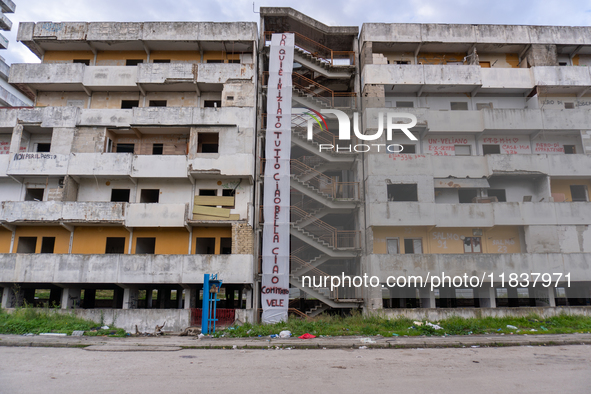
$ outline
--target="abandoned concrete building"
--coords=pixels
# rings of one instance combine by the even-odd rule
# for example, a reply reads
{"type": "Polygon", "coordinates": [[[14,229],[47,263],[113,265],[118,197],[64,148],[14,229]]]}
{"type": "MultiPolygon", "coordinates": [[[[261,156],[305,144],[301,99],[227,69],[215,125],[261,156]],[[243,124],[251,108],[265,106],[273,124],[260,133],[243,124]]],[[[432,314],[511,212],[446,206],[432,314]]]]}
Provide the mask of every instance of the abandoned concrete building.
{"type": "Polygon", "coordinates": [[[263,227],[266,220],[262,210],[266,135],[272,120],[267,114],[270,42],[272,33],[293,33],[295,43],[292,79],[289,312],[303,317],[356,309],[394,314],[422,308],[487,308],[583,306],[591,305],[591,128],[591,29],[578,27],[409,24],[366,23],[361,26],[328,26],[290,8],[261,7],[259,24],[246,22],[20,23],[17,39],[39,57],[40,64],[12,64],[7,82],[35,99],[27,108],[0,108],[0,283],[3,307],[48,303],[92,317],[99,311],[116,314],[123,328],[144,327],[166,320],[174,330],[198,323],[203,274],[218,273],[223,282],[218,307],[231,319],[254,321],[260,319],[263,227]],[[443,275],[494,275],[481,287],[391,287],[387,278],[408,275],[443,275]],[[356,287],[305,286],[302,277],[344,276],[377,276],[380,286],[356,287]],[[569,282],[563,277],[556,286],[507,285],[509,273],[570,273],[569,282]],[[340,122],[333,114],[313,123],[305,112],[330,114],[341,110],[365,138],[340,139],[340,122]],[[390,139],[382,129],[399,113],[416,117],[410,138],[395,127],[390,139]],[[503,286],[497,277],[508,275],[503,286]]]}

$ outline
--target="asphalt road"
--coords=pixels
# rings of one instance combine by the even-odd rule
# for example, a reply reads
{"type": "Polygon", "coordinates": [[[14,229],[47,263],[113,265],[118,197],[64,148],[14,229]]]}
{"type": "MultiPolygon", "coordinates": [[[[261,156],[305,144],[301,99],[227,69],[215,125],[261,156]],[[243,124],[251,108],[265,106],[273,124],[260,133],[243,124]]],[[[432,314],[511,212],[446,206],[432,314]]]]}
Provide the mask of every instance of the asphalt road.
{"type": "Polygon", "coordinates": [[[573,345],[573,346],[436,349],[234,350],[205,350],[197,349],[149,351],[95,351],[71,348],[0,347],[0,393],[246,393],[462,393],[591,393],[591,345],[573,345]]]}

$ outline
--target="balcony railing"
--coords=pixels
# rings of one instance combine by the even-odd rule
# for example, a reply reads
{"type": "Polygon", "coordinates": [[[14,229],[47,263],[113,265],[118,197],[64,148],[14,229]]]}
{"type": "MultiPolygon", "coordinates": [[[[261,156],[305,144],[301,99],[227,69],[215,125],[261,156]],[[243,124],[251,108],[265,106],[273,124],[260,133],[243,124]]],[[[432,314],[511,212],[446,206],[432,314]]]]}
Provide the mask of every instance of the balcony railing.
{"type": "MultiPolygon", "coordinates": [[[[295,38],[295,46],[306,53],[331,66],[355,66],[355,51],[335,51],[297,32],[284,32],[294,34],[295,38]]],[[[266,41],[270,41],[272,34],[277,32],[268,31],[264,33],[266,41]]]]}

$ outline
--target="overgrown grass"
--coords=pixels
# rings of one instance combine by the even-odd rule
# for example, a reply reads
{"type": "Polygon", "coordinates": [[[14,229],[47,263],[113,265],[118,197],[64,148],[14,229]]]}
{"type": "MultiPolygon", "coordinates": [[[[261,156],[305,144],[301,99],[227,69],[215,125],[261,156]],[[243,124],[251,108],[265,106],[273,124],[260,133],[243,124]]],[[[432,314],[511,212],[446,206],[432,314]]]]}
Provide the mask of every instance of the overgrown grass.
{"type": "Polygon", "coordinates": [[[394,334],[401,336],[418,336],[422,335],[431,336],[456,335],[487,334],[550,334],[586,332],[591,332],[591,317],[564,315],[543,319],[536,315],[530,315],[526,317],[482,318],[469,318],[454,317],[430,323],[439,325],[442,329],[438,330],[426,325],[427,320],[422,320],[420,326],[410,319],[401,317],[390,319],[377,315],[364,317],[360,314],[355,314],[347,317],[322,315],[312,320],[304,320],[297,318],[290,318],[287,322],[269,325],[255,324],[245,324],[241,326],[236,326],[216,332],[216,336],[235,337],[251,337],[266,336],[279,333],[284,330],[290,330],[293,336],[299,336],[305,333],[309,333],[318,336],[370,336],[381,335],[385,337],[390,337],[394,334]],[[508,324],[517,327],[517,329],[506,328],[508,324]]]}
{"type": "Polygon", "coordinates": [[[85,331],[84,335],[95,336],[99,335],[120,336],[126,336],[125,330],[112,327],[109,330],[95,329],[101,325],[93,321],[83,319],[68,313],[60,313],[55,310],[48,308],[39,308],[25,307],[17,309],[11,313],[0,309],[0,334],[24,334],[31,333],[35,334],[44,333],[64,333],[71,335],[73,331],[78,330],[85,331]]]}

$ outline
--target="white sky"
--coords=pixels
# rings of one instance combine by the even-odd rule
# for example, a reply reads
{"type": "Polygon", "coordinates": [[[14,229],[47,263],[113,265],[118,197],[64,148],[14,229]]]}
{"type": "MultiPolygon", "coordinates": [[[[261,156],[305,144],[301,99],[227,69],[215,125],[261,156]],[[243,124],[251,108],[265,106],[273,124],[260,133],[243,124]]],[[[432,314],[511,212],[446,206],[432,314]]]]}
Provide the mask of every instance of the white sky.
{"type": "MultiPolygon", "coordinates": [[[[255,2],[256,11],[261,6],[285,6],[294,8],[303,13],[328,25],[360,26],[365,22],[504,24],[591,26],[591,0],[429,0],[358,0],[330,1],[304,0],[292,1],[280,0],[276,1],[255,2]]],[[[39,61],[25,46],[15,41],[19,22],[62,21],[258,21],[260,15],[253,13],[253,0],[176,0],[172,1],[144,0],[14,0],[17,6],[16,13],[7,15],[13,22],[12,32],[2,32],[10,41],[9,49],[0,53],[8,63],[33,62],[39,61]]]]}

